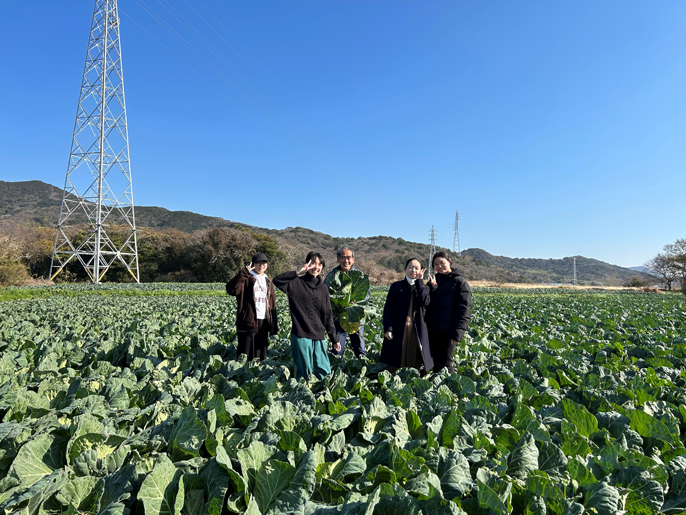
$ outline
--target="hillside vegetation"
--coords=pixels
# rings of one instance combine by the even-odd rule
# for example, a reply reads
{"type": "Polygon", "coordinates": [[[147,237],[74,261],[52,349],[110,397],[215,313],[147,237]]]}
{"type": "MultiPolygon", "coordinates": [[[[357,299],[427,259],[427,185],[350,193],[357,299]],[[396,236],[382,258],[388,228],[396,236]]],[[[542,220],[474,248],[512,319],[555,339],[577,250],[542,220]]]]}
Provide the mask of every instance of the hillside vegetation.
{"type": "Polygon", "coordinates": [[[514,273],[523,275],[534,282],[541,283],[570,283],[573,279],[574,259],[576,259],[577,280],[580,284],[622,284],[628,277],[637,274],[636,270],[621,267],[590,258],[579,256],[567,257],[560,259],[514,258],[493,255],[481,249],[467,249],[460,254],[464,257],[468,256],[477,261],[487,263],[514,273]]]}
{"type": "MultiPolygon", "coordinates": [[[[254,235],[266,236],[277,245],[279,253],[276,269],[296,267],[309,250],[318,250],[324,255],[329,269],[335,266],[335,251],[346,243],[356,251],[357,267],[368,272],[374,284],[387,284],[402,277],[403,266],[408,258],[416,256],[428,262],[429,245],[386,236],[342,238],[300,227],[290,227],[283,229],[267,229],[185,211],[174,211],[152,206],[137,206],[135,211],[139,237],[142,276],[149,280],[210,280],[199,265],[206,258],[227,262],[227,268],[217,268],[210,274],[213,280],[230,273],[251,252],[265,243],[254,235]],[[237,236],[232,231],[242,229],[252,235],[249,242],[244,241],[246,232],[238,238],[242,241],[240,249],[232,254],[228,249],[237,236]],[[232,229],[217,232],[216,228],[232,229]]],[[[55,222],[59,215],[62,193],[60,188],[38,181],[10,182],[0,181],[0,229],[21,241],[25,247],[30,247],[33,265],[28,268],[34,276],[47,276],[55,222]]],[[[570,283],[573,276],[572,258],[556,259],[519,259],[492,255],[482,249],[467,249],[453,259],[453,264],[460,268],[468,279],[510,283],[570,283]]],[[[619,286],[637,272],[577,255],[578,284],[619,286]]],[[[84,220],[74,219],[72,230],[76,233],[85,231],[84,220]]]]}

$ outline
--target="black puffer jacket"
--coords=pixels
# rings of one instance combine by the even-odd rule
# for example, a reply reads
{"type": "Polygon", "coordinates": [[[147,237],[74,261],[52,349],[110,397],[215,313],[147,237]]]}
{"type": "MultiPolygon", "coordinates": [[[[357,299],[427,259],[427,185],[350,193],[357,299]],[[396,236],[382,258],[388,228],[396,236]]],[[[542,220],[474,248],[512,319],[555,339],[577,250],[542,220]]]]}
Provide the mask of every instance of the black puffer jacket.
{"type": "Polygon", "coordinates": [[[465,278],[459,270],[453,270],[448,274],[436,274],[437,287],[433,287],[429,284],[431,300],[426,312],[425,319],[430,332],[439,332],[449,335],[452,340],[461,341],[470,323],[472,308],[472,298],[471,289],[465,278]]]}

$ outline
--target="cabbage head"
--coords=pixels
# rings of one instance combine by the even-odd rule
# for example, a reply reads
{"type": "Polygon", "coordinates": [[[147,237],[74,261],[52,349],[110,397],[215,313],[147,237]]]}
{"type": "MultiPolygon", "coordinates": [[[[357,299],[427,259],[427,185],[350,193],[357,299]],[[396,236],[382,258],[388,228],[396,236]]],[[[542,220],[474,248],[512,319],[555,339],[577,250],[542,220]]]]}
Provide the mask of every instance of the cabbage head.
{"type": "Polygon", "coordinates": [[[370,282],[368,276],[359,270],[352,270],[345,272],[338,269],[329,274],[325,280],[329,290],[334,318],[339,320],[342,328],[349,334],[357,332],[360,328],[361,322],[365,316],[365,310],[369,303],[370,282]]]}

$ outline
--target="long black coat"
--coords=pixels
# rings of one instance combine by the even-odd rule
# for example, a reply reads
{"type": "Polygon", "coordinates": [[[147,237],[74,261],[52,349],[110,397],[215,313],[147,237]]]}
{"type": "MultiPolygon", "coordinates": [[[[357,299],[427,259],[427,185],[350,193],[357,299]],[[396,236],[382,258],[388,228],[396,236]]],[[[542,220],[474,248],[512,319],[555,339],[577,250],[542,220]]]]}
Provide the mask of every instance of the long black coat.
{"type": "Polygon", "coordinates": [[[421,354],[425,369],[429,370],[433,368],[433,361],[430,350],[427,327],[424,320],[423,308],[429,304],[430,298],[430,290],[421,279],[416,280],[414,286],[410,285],[407,280],[403,279],[392,284],[388,292],[384,308],[383,317],[384,332],[389,331],[393,332],[393,340],[384,339],[381,353],[380,362],[397,367],[401,366],[403,337],[411,298],[414,297],[413,304],[413,319],[416,336],[422,347],[421,354]]]}

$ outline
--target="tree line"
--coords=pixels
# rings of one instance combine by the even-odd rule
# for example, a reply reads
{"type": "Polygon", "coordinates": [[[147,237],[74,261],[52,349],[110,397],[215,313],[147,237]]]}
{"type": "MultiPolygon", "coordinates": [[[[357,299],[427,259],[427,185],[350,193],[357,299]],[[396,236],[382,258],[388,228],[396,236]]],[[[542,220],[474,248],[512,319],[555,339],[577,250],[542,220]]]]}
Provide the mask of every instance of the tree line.
{"type": "MultiPolygon", "coordinates": [[[[270,257],[270,273],[275,274],[291,269],[289,261],[271,236],[255,232],[240,226],[232,228],[223,227],[206,229],[188,233],[174,229],[155,230],[148,228],[137,229],[138,259],[141,282],[224,282],[234,275],[255,253],[262,252],[270,257]]],[[[49,279],[55,229],[37,226],[6,224],[0,232],[0,286],[24,284],[31,279],[49,279]]],[[[74,259],[55,278],[55,282],[84,282],[90,280],[78,260],[74,259]]],[[[120,263],[115,261],[103,279],[109,282],[131,282],[131,277],[120,263]]],[[[88,225],[69,228],[69,237],[75,246],[80,245],[88,235],[88,225]]],[[[115,244],[121,244],[126,234],[122,227],[107,227],[108,234],[115,244]]]]}
{"type": "MultiPolygon", "coordinates": [[[[345,240],[318,241],[316,233],[295,227],[291,232],[303,231],[306,237],[298,238],[293,236],[286,242],[271,235],[255,231],[236,224],[232,228],[225,227],[201,229],[189,233],[176,229],[155,229],[143,227],[137,229],[140,282],[226,282],[256,253],[261,251],[270,257],[269,274],[275,275],[300,265],[306,251],[314,249],[321,251],[329,264],[335,266],[335,250],[345,240]]],[[[50,278],[50,267],[56,229],[35,224],[20,224],[5,222],[0,228],[0,286],[27,284],[32,281],[50,278]]],[[[425,250],[422,245],[389,238],[367,238],[359,249],[358,265],[369,275],[372,284],[389,284],[403,276],[401,271],[408,257],[421,257],[425,250]]],[[[664,246],[663,251],[645,264],[649,274],[639,274],[624,282],[625,286],[643,287],[655,283],[655,277],[669,290],[680,288],[686,295],[686,237],[664,246]]],[[[504,282],[535,282],[536,279],[483,262],[471,256],[457,255],[454,264],[463,271],[468,280],[497,280],[502,274],[504,282]]],[[[88,282],[89,278],[79,263],[74,260],[55,278],[55,282],[88,282]]],[[[115,262],[104,277],[107,282],[129,282],[131,278],[122,265],[115,262]]],[[[70,227],[68,231],[72,242],[77,246],[87,237],[89,228],[86,224],[70,227]]],[[[106,229],[115,244],[123,242],[125,231],[121,228],[111,226],[106,229]]]]}

